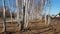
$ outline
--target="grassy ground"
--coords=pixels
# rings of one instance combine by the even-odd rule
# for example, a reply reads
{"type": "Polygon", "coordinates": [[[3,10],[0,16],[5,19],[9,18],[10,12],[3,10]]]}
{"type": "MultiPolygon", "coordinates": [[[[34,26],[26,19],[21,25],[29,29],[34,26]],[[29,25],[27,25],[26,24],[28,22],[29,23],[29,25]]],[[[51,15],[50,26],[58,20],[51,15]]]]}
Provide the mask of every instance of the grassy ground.
{"type": "MultiPolygon", "coordinates": [[[[10,21],[11,23],[11,19],[9,17],[8,19],[7,17],[6,22],[10,21]]],[[[4,22],[4,19],[0,19],[0,22],[4,22]]],[[[13,21],[17,19],[12,19],[13,21]]]]}
{"type": "MultiPolygon", "coordinates": [[[[45,24],[44,20],[43,22],[42,22],[38,20],[34,20],[36,21],[32,20],[32,22],[30,22],[28,26],[31,30],[27,30],[21,33],[20,31],[18,34],[22,33],[20,34],[60,34],[60,20],[58,19],[53,19],[51,22],[51,23],[54,27],[52,28],[51,24],[49,27],[46,27],[49,25],[45,24]],[[57,30],[52,30],[55,29],[57,30]]],[[[10,19],[6,19],[6,21],[10,21],[10,19]]],[[[3,21],[2,19],[1,22],[3,21]]],[[[14,18],[13,20],[15,20],[14,18]]],[[[17,34],[17,33],[16,32],[16,34],[17,34]]]]}
{"type": "Polygon", "coordinates": [[[49,26],[44,24],[46,22],[43,22],[39,21],[41,22],[36,22],[35,20],[35,23],[33,19],[33,21],[29,23],[29,28],[30,26],[31,31],[26,31],[21,33],[24,34],[60,34],[60,20],[58,19],[53,19],[51,22],[52,26],[51,24],[48,28],[47,26],[49,26]]]}

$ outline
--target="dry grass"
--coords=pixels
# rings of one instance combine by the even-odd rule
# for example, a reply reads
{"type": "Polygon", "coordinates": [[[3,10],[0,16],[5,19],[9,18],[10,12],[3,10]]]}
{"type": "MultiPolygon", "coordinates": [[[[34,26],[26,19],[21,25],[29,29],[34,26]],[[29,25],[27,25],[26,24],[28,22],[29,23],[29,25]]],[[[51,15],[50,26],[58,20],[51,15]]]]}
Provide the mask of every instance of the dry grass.
{"type": "Polygon", "coordinates": [[[49,25],[45,24],[44,20],[43,22],[38,20],[32,20],[29,24],[29,28],[32,30],[28,32],[27,30],[25,33],[23,32],[25,34],[29,34],[27,33],[34,34],[60,34],[60,19],[58,18],[54,19],[52,19],[51,24],[52,25],[49,25]]]}
{"type": "MultiPolygon", "coordinates": [[[[52,19],[51,24],[52,25],[45,24],[45,22],[43,21],[38,20],[34,20],[30,21],[29,26],[28,24],[28,28],[31,30],[27,30],[23,32],[19,32],[18,34],[60,34],[60,20],[58,19],[52,19]]],[[[17,34],[16,32],[15,34],[17,34]]]]}
{"type": "MultiPolygon", "coordinates": [[[[7,17],[6,22],[11,22],[11,20],[12,19],[8,18],[7,17]]],[[[5,21],[4,20],[4,19],[0,19],[0,23],[5,21]]],[[[12,20],[15,21],[17,20],[13,18],[12,20]]]]}

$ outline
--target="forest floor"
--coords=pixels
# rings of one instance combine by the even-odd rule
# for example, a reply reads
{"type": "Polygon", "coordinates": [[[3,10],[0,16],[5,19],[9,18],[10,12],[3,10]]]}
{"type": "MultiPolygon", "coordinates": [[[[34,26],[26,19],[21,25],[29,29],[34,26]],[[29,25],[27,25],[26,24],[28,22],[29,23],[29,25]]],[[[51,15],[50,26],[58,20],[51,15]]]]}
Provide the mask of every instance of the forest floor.
{"type": "Polygon", "coordinates": [[[26,28],[22,31],[20,31],[12,33],[13,34],[60,34],[60,18],[56,19],[52,19],[50,24],[47,24],[46,22],[46,25],[44,21],[36,20],[31,20],[33,21],[29,23],[28,28],[26,28]]]}

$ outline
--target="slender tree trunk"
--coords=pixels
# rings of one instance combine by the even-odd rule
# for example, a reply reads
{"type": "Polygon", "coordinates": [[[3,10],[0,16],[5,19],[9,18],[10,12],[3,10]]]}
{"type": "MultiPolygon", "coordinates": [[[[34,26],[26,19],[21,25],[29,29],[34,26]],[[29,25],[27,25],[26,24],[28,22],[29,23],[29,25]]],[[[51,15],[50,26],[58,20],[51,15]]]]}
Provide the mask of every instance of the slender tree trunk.
{"type": "Polygon", "coordinates": [[[17,17],[17,21],[20,26],[18,27],[21,28],[21,25],[19,15],[19,11],[18,0],[16,0],[16,7],[17,17]]]}
{"type": "Polygon", "coordinates": [[[48,6],[48,24],[50,24],[50,0],[47,0],[48,6]]]}
{"type": "Polygon", "coordinates": [[[4,1],[5,0],[2,0],[3,6],[3,13],[4,21],[3,25],[4,29],[3,29],[5,33],[6,31],[6,21],[5,12],[4,1]]]}
{"type": "Polygon", "coordinates": [[[10,9],[10,2],[8,0],[8,5],[10,12],[11,20],[11,24],[13,20],[12,19],[12,13],[10,9]]]}

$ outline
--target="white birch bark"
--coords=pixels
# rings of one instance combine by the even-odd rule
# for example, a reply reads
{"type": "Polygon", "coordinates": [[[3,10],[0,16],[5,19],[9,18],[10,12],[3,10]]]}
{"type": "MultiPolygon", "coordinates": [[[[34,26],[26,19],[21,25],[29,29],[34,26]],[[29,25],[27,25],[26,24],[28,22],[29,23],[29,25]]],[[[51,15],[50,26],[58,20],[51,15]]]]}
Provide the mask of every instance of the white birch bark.
{"type": "Polygon", "coordinates": [[[42,14],[44,5],[42,4],[44,4],[44,0],[41,0],[41,5],[40,10],[41,8],[40,13],[40,20],[42,20],[42,14]]]}
{"type": "Polygon", "coordinates": [[[50,0],[46,1],[48,2],[48,26],[50,23],[50,0]]]}
{"type": "Polygon", "coordinates": [[[10,12],[11,20],[11,24],[13,22],[12,17],[12,13],[10,9],[10,2],[8,0],[8,5],[10,12]]]}
{"type": "Polygon", "coordinates": [[[25,16],[24,20],[25,18],[24,23],[24,28],[27,27],[26,24],[26,17],[27,11],[26,13],[27,9],[27,0],[25,0],[25,4],[26,2],[25,7],[25,16]]]}
{"type": "Polygon", "coordinates": [[[47,19],[46,10],[47,0],[45,0],[45,4],[44,9],[45,13],[44,11],[45,15],[45,24],[47,24],[47,19]]]}
{"type": "Polygon", "coordinates": [[[20,23],[19,12],[18,0],[16,0],[16,7],[17,17],[17,21],[20,26],[21,24],[20,23]]]}
{"type": "Polygon", "coordinates": [[[5,25],[6,20],[5,17],[6,19],[5,14],[5,9],[4,4],[4,0],[2,0],[3,6],[3,15],[4,19],[3,28],[4,26],[3,31],[5,31],[6,23],[5,25]]]}

